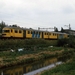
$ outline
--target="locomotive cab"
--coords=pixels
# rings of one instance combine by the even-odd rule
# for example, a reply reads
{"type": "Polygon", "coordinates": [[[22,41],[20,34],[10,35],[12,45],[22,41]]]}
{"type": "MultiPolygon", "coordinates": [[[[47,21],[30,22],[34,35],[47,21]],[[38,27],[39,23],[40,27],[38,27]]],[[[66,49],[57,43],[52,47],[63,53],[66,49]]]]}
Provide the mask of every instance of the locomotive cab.
{"type": "Polygon", "coordinates": [[[21,28],[13,27],[4,27],[2,31],[2,38],[23,38],[23,30],[21,28]]]}
{"type": "Polygon", "coordinates": [[[6,37],[9,38],[10,36],[11,29],[10,31],[10,29],[5,27],[4,29],[3,27],[2,33],[2,37],[6,37]]]}

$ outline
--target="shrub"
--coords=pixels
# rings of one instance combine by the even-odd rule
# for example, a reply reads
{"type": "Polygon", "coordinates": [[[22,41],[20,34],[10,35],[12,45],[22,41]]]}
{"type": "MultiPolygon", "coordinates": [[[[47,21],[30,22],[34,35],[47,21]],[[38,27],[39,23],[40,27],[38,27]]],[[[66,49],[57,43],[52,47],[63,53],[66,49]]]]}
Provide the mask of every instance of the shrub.
{"type": "Polygon", "coordinates": [[[8,50],[12,49],[17,50],[19,48],[25,48],[27,50],[34,50],[35,45],[36,47],[36,51],[39,47],[43,47],[41,48],[46,47],[47,47],[51,45],[51,44],[54,45],[57,43],[55,42],[54,44],[54,41],[52,41],[41,39],[8,39],[4,40],[0,40],[0,51],[4,50],[8,50]],[[52,44],[52,42],[53,42],[53,43],[52,44]]]}

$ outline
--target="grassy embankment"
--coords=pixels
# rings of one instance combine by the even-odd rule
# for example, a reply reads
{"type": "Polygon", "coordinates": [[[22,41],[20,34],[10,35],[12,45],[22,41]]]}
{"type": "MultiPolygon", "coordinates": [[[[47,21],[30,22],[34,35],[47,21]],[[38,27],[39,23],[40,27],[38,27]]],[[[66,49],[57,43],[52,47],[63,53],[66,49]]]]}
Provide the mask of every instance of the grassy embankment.
{"type": "Polygon", "coordinates": [[[35,74],[38,75],[75,75],[75,51],[70,55],[72,55],[71,59],[67,62],[62,64],[63,65],[59,65],[56,67],[43,72],[40,74],[35,74]]]}
{"type": "Polygon", "coordinates": [[[43,51],[42,50],[34,51],[28,51],[16,52],[12,52],[6,51],[0,52],[0,67],[6,67],[19,64],[26,63],[31,63],[29,62],[33,63],[32,62],[45,59],[55,57],[63,51],[62,48],[45,48],[47,49],[43,51]],[[56,52],[54,49],[58,50],[56,52]],[[52,51],[53,49],[54,51],[52,51]],[[62,50],[59,50],[60,49],[62,50]]]}
{"type": "Polygon", "coordinates": [[[33,39],[19,40],[21,39],[15,40],[17,39],[13,40],[14,39],[10,40],[0,40],[0,68],[4,68],[9,66],[16,65],[24,63],[31,63],[35,61],[41,60],[49,58],[57,57],[59,60],[63,60],[65,57],[65,60],[69,58],[71,58],[71,56],[74,50],[72,49],[70,49],[62,47],[50,47],[51,45],[56,46],[57,42],[58,41],[50,41],[52,40],[48,41],[50,40],[37,39],[33,39]],[[24,50],[20,52],[16,51],[20,48],[24,48],[24,50]],[[9,51],[12,49],[15,51],[13,52],[9,51]],[[64,55],[63,57],[61,56],[64,55]]]}
{"type": "Polygon", "coordinates": [[[70,36],[69,39],[64,39],[60,40],[62,39],[58,40],[58,46],[62,46],[72,48],[74,48],[73,52],[72,50],[69,50],[68,54],[66,51],[66,53],[62,53],[60,57],[59,56],[59,60],[63,60],[65,61],[66,59],[67,57],[71,59],[69,61],[64,63],[61,65],[59,65],[56,67],[43,72],[40,74],[35,74],[38,75],[75,75],[75,38],[72,36],[70,36]],[[64,59],[65,59],[65,60],[64,60],[64,59]]]}
{"type": "Polygon", "coordinates": [[[26,64],[35,62],[36,61],[42,60],[50,58],[57,57],[58,59],[59,60],[65,60],[63,61],[67,60],[67,59],[72,57],[73,51],[72,53],[73,49],[68,50],[70,49],[66,49],[66,50],[65,52],[65,48],[59,47],[54,47],[52,48],[46,48],[46,50],[42,51],[43,50],[33,51],[25,51],[19,52],[15,52],[11,53],[13,52],[9,52],[3,51],[5,52],[0,52],[0,67],[4,68],[7,67],[14,65],[16,65],[24,63],[26,64]],[[71,50],[71,51],[70,52],[70,50],[71,50]],[[64,58],[65,58],[66,59],[64,59],[64,58]]]}
{"type": "Polygon", "coordinates": [[[48,50],[47,46],[48,47],[51,45],[55,45],[56,43],[56,41],[49,41],[41,39],[28,39],[24,40],[23,38],[23,40],[17,39],[19,40],[14,39],[16,40],[12,39],[9,40],[10,39],[8,39],[6,40],[0,40],[0,67],[6,67],[19,64],[25,63],[32,62],[45,58],[46,56],[48,57],[51,55],[48,55],[50,54],[46,55],[47,53],[46,52],[47,48],[48,50]],[[19,52],[18,51],[19,48],[24,48],[24,50],[19,52]],[[15,50],[13,51],[15,52],[11,52],[11,49],[15,50]]]}

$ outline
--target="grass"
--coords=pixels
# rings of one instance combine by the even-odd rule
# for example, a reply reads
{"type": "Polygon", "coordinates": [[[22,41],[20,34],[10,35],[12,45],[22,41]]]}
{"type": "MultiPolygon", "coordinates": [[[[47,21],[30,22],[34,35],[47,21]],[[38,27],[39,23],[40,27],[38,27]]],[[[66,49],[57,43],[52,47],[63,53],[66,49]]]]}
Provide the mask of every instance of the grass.
{"type": "Polygon", "coordinates": [[[27,54],[37,54],[37,53],[40,53],[40,55],[42,55],[46,57],[47,56],[47,57],[51,57],[52,55],[54,56],[54,52],[57,55],[57,54],[62,52],[62,54],[67,54],[67,51],[68,53],[72,53],[73,54],[73,52],[71,50],[73,50],[73,49],[70,49],[70,51],[68,51],[68,49],[65,50],[65,48],[62,47],[52,47],[52,48],[45,47],[44,49],[38,49],[38,50],[24,50],[24,51],[20,51],[19,53],[18,51],[12,52],[11,51],[2,51],[0,52],[0,57],[2,57],[2,58],[15,58],[19,56],[22,56],[22,55],[27,55],[27,54]],[[44,52],[42,53],[42,52],[44,52]],[[49,55],[49,54],[51,54],[49,55]],[[65,50],[65,51],[64,50],[65,50]],[[63,51],[64,51],[64,52],[63,51]]]}
{"type": "Polygon", "coordinates": [[[39,59],[45,59],[50,57],[53,57],[54,55],[52,55],[54,52],[52,53],[50,52],[50,50],[46,50],[47,48],[44,48],[44,50],[42,48],[37,50],[24,50],[24,51],[21,51],[21,52],[15,51],[15,52],[10,52],[10,51],[2,51],[0,52],[0,61],[1,63],[0,64],[8,64],[9,63],[9,64],[15,62],[17,63],[17,60],[18,62],[26,62],[27,63],[27,62],[30,62],[30,61],[33,62],[33,61],[38,59],[39,60],[39,59]],[[48,53],[50,53],[49,55],[48,53]],[[25,60],[27,60],[25,61],[25,60]],[[35,57],[35,58],[34,58],[35,57]],[[34,58],[34,59],[33,58],[34,58]],[[27,62],[26,61],[27,61],[27,62]]]}
{"type": "Polygon", "coordinates": [[[40,75],[75,75],[75,65],[74,67],[75,63],[75,62],[70,62],[72,63],[69,63],[58,66],[55,68],[51,70],[49,70],[42,74],[40,75]]]}
{"type": "Polygon", "coordinates": [[[10,39],[2,40],[0,38],[0,51],[9,51],[10,49],[14,49],[15,50],[19,48],[26,48],[26,50],[28,50],[32,49],[33,51],[34,47],[37,47],[38,50],[41,46],[41,48],[51,46],[51,45],[55,46],[57,42],[58,41],[51,41],[50,39],[50,41],[42,39],[12,39],[8,40],[10,39]],[[33,43],[33,41],[34,41],[34,42],[33,43]]]}
{"type": "Polygon", "coordinates": [[[34,50],[26,50],[18,52],[18,51],[13,52],[9,51],[1,51],[0,53],[0,57],[7,57],[7,58],[11,57],[15,57],[27,54],[34,54],[45,51],[55,51],[53,52],[58,51],[60,51],[65,48],[61,47],[55,47],[51,48],[45,47],[46,48],[41,48],[37,50],[38,49],[34,50]]]}
{"type": "Polygon", "coordinates": [[[71,61],[66,63],[66,64],[59,65],[56,67],[52,69],[46,71],[41,74],[42,75],[75,75],[75,53],[74,56],[73,56],[71,61]]]}
{"type": "Polygon", "coordinates": [[[62,47],[48,47],[47,50],[53,51],[57,51],[58,50],[59,51],[65,49],[62,47]]]}
{"type": "Polygon", "coordinates": [[[25,50],[20,52],[16,51],[15,52],[5,51],[1,51],[0,54],[0,63],[1,61],[0,65],[3,64],[7,64],[5,65],[10,64],[14,64],[12,63],[16,64],[21,63],[19,64],[23,63],[27,63],[36,61],[45,59],[50,58],[57,57],[60,56],[60,57],[59,58],[59,59],[63,59],[63,57],[62,57],[64,55],[65,58],[69,58],[67,57],[69,56],[70,57],[71,54],[68,53],[72,53],[74,52],[70,52],[73,50],[69,51],[68,50],[68,49],[64,52],[65,49],[63,47],[61,48],[62,47],[57,48],[59,47],[54,47],[50,48],[46,47],[42,50],[43,49],[40,49],[36,50],[38,49],[34,50],[25,50]],[[64,53],[65,54],[68,55],[68,56],[65,57],[64,53]],[[61,55],[62,55],[61,57],[60,54],[61,55]],[[61,50],[60,51],[60,49],[61,49],[61,50]],[[52,50],[53,50],[53,51],[52,52],[52,50]]]}

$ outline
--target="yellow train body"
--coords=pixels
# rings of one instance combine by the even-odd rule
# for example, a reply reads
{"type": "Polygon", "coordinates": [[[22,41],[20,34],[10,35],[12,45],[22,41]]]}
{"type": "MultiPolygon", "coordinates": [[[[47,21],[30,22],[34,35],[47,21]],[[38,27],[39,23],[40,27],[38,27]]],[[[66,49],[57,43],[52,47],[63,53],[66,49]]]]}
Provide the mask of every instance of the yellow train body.
{"type": "Polygon", "coordinates": [[[58,37],[59,36],[55,33],[49,33],[49,38],[52,39],[57,39],[58,37]]]}
{"type": "Polygon", "coordinates": [[[32,38],[37,38],[50,39],[55,39],[68,38],[68,34],[64,33],[56,32],[42,31],[31,29],[27,29],[16,27],[5,27],[4,29],[3,27],[2,36],[4,38],[25,38],[23,39],[29,38],[27,39],[32,38]]]}
{"type": "Polygon", "coordinates": [[[26,38],[32,38],[32,31],[26,30],[26,38]]]}
{"type": "Polygon", "coordinates": [[[2,37],[3,37],[13,38],[11,37],[15,38],[14,37],[18,38],[22,38],[23,36],[23,30],[19,29],[11,28],[5,27],[4,29],[3,27],[2,37]]]}

